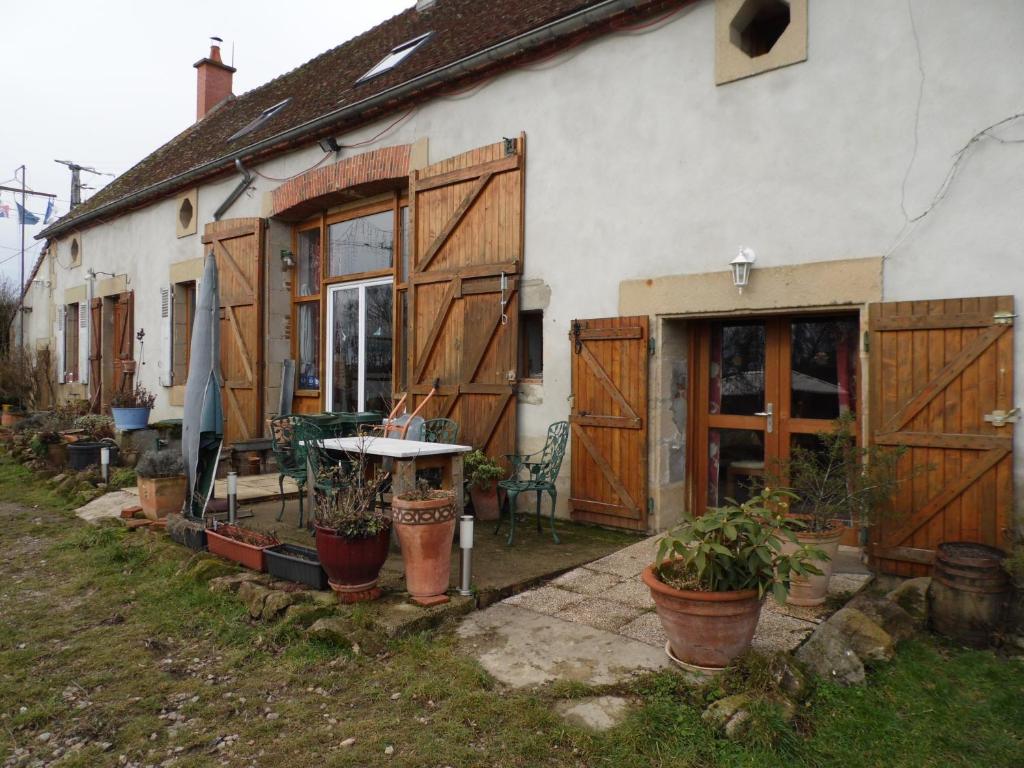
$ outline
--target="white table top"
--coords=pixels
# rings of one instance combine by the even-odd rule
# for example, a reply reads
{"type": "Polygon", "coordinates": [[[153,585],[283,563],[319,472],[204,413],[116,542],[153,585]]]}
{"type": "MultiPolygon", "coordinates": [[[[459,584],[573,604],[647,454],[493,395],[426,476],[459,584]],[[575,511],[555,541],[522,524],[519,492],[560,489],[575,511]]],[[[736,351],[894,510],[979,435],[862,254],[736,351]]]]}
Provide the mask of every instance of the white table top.
{"type": "Polygon", "coordinates": [[[472,450],[471,446],[410,440],[373,436],[357,436],[342,438],[330,438],[323,441],[324,448],[330,450],[358,452],[362,449],[368,455],[405,459],[420,457],[464,453],[472,450]]]}

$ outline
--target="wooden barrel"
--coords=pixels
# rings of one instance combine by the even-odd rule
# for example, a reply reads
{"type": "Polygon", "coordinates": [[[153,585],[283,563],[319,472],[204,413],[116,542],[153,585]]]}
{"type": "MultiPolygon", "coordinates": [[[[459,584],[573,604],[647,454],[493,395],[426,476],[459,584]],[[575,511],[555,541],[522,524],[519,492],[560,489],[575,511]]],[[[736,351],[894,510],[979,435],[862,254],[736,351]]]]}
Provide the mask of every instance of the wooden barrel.
{"type": "Polygon", "coordinates": [[[1009,592],[1009,577],[1000,564],[1006,553],[996,548],[973,542],[947,542],[937,547],[931,584],[928,591],[930,621],[933,631],[970,647],[981,648],[990,645],[994,634],[1001,626],[1009,592]]]}

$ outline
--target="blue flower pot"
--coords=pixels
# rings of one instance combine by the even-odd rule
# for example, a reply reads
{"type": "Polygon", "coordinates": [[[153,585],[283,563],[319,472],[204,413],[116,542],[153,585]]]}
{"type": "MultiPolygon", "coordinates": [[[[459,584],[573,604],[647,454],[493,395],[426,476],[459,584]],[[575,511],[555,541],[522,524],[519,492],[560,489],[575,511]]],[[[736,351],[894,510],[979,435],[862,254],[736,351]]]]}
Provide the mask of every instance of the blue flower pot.
{"type": "Polygon", "coordinates": [[[123,431],[142,429],[146,428],[148,424],[150,408],[122,408],[112,407],[111,410],[116,429],[123,431]]]}

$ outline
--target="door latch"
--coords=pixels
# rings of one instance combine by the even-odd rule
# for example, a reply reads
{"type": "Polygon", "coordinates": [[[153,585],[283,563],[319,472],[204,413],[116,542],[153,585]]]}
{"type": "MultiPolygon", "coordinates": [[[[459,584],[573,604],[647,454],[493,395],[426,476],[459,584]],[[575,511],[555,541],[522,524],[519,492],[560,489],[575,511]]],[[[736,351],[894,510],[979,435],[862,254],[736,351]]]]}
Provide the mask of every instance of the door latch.
{"type": "Polygon", "coordinates": [[[766,405],[765,411],[755,413],[752,415],[766,417],[766,433],[773,433],[773,404],[769,402],[766,405]]]}
{"type": "Polygon", "coordinates": [[[1000,427],[1004,426],[1008,423],[1014,423],[1018,422],[1020,414],[1020,408],[1015,407],[1009,411],[999,410],[995,410],[989,414],[985,414],[983,418],[985,422],[991,423],[995,427],[1000,427]]]}

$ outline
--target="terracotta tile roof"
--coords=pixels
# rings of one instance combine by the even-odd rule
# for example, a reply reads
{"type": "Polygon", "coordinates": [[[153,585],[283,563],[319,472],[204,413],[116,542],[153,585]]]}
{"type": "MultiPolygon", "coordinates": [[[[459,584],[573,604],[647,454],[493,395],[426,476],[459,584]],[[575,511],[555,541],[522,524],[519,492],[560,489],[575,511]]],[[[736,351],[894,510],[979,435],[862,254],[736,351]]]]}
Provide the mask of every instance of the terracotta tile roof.
{"type": "MultiPolygon", "coordinates": [[[[226,101],[95,194],[36,237],[54,237],[90,220],[101,209],[104,218],[150,202],[145,191],[159,184],[161,188],[152,190],[152,199],[172,194],[176,178],[213,164],[204,178],[228,171],[238,152],[346,106],[382,93],[418,77],[583,10],[608,5],[609,0],[438,0],[424,13],[412,7],[364,33],[320,55],[301,66],[249,92],[226,101]],[[362,83],[356,81],[395,47],[425,33],[433,33],[418,49],[390,71],[362,83]],[[290,103],[258,129],[229,143],[228,138],[268,108],[288,98],[290,103]]],[[[689,0],[634,0],[616,21],[624,23],[686,4],[689,0]]],[[[332,127],[349,127],[407,106],[413,100],[407,96],[404,100],[353,122],[352,116],[332,127]]],[[[535,50],[524,48],[514,58],[489,64],[487,72],[535,50]]],[[[284,143],[271,150],[261,150],[260,159],[287,150],[292,145],[284,143]]],[[[536,43],[547,47],[570,45],[574,39],[536,43]]],[[[593,29],[590,35],[602,33],[610,22],[602,21],[603,27],[593,29]]],[[[195,178],[182,179],[178,188],[196,183],[195,178]]],[[[455,79],[461,84],[469,76],[463,72],[455,79]]],[[[319,136],[330,132],[330,126],[320,127],[319,136]]],[[[314,136],[312,130],[303,140],[307,144],[314,136]]]]}

